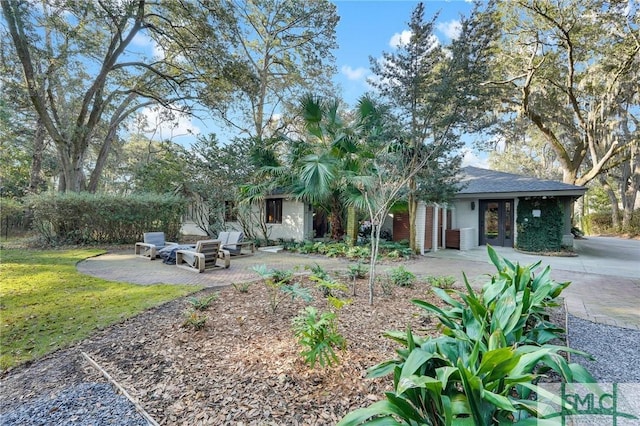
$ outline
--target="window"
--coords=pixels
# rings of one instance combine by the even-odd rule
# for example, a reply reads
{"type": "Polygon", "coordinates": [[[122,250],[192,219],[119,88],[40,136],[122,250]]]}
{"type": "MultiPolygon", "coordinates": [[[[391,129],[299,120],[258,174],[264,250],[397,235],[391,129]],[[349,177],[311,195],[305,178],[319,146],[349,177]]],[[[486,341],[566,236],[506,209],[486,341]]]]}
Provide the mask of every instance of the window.
{"type": "Polygon", "coordinates": [[[235,203],[232,201],[225,201],[225,206],[224,215],[225,221],[229,222],[233,222],[237,221],[237,213],[235,203]]]}
{"type": "Polygon", "coordinates": [[[276,223],[282,223],[282,199],[281,198],[277,199],[266,199],[266,222],[271,224],[276,223]]]}

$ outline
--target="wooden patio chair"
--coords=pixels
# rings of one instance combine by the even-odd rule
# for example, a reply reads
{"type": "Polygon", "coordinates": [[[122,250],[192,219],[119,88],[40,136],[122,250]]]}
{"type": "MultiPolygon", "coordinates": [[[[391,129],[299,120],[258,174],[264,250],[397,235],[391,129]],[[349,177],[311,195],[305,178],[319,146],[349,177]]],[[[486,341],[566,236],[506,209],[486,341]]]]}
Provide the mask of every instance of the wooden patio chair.
{"type": "Polygon", "coordinates": [[[139,242],[135,243],[134,252],[136,256],[149,259],[150,260],[154,260],[158,255],[159,250],[170,245],[177,245],[177,243],[165,241],[165,236],[164,232],[148,232],[143,234],[143,242],[139,242]]]}
{"type": "Polygon", "coordinates": [[[255,254],[255,243],[252,241],[243,241],[244,237],[243,233],[238,231],[232,231],[230,232],[224,231],[219,233],[218,238],[222,243],[222,248],[229,251],[232,257],[247,256],[255,254]],[[248,249],[243,250],[244,248],[248,249]]]}
{"type": "Polygon", "coordinates": [[[180,268],[200,273],[204,272],[209,269],[220,268],[224,267],[225,269],[230,267],[230,255],[229,251],[222,249],[222,244],[220,240],[201,240],[197,242],[195,249],[189,250],[176,250],[176,266],[180,268]],[[217,264],[219,258],[223,264],[217,264]]]}

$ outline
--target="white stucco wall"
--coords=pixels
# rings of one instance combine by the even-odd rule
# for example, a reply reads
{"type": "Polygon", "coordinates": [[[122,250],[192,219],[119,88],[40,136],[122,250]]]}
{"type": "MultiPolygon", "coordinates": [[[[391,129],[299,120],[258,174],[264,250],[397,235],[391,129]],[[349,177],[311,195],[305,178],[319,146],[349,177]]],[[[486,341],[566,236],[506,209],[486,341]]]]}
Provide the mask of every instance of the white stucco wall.
{"type": "Polygon", "coordinates": [[[306,211],[308,208],[306,204],[298,201],[284,199],[282,206],[282,223],[278,224],[267,224],[267,226],[271,228],[270,239],[274,240],[279,239],[300,241],[304,240],[306,231],[305,224],[306,211]]]}
{"type": "Polygon", "coordinates": [[[477,199],[465,199],[463,200],[458,200],[454,201],[453,206],[454,210],[452,216],[452,229],[472,228],[473,240],[467,242],[467,248],[479,246],[479,200],[477,199]],[[471,203],[474,202],[474,210],[471,209],[471,203]]]}
{"type": "Polygon", "coordinates": [[[187,221],[182,223],[181,227],[180,232],[183,235],[189,235],[206,236],[207,234],[195,224],[196,223],[191,221],[187,221]]]}

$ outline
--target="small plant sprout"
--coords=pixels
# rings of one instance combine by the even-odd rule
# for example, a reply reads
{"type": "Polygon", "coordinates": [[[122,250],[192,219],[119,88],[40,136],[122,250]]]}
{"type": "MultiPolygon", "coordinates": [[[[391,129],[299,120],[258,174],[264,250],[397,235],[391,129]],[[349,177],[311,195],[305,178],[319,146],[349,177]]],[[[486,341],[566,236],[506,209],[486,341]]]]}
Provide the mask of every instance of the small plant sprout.
{"type": "Polygon", "coordinates": [[[189,327],[195,330],[200,330],[204,328],[207,319],[206,315],[197,310],[185,310],[185,319],[183,323],[183,327],[189,327]]]}
{"type": "Polygon", "coordinates": [[[219,297],[219,293],[216,292],[211,295],[199,298],[190,298],[186,300],[192,305],[195,310],[202,311],[206,310],[211,304],[214,301],[219,297]]]}
{"type": "Polygon", "coordinates": [[[250,287],[252,283],[250,282],[244,282],[240,283],[232,283],[232,285],[236,291],[238,291],[240,293],[248,293],[250,287]]]}

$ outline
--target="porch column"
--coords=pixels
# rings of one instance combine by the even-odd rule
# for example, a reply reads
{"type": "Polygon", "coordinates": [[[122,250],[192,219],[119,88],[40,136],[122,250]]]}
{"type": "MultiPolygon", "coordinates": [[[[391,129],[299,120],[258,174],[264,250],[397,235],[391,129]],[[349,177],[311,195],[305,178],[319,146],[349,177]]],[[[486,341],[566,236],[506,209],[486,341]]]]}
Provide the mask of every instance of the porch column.
{"type": "Polygon", "coordinates": [[[442,210],[442,229],[441,233],[442,247],[445,248],[447,247],[446,242],[446,231],[448,224],[448,218],[447,220],[448,212],[448,207],[444,206],[442,210]]]}
{"type": "Polygon", "coordinates": [[[438,221],[439,211],[440,209],[438,204],[433,204],[433,208],[432,239],[432,250],[434,253],[438,251],[438,227],[439,219],[438,221]]]}
{"type": "Polygon", "coordinates": [[[416,215],[416,244],[419,248],[420,254],[423,255],[425,254],[425,227],[429,225],[426,222],[426,206],[424,202],[420,201],[417,208],[416,215]]]}

